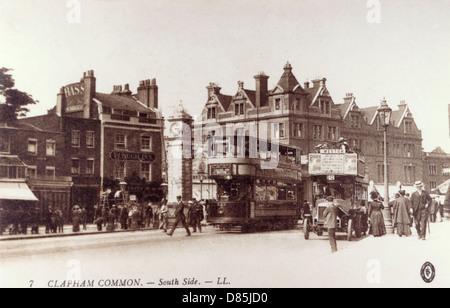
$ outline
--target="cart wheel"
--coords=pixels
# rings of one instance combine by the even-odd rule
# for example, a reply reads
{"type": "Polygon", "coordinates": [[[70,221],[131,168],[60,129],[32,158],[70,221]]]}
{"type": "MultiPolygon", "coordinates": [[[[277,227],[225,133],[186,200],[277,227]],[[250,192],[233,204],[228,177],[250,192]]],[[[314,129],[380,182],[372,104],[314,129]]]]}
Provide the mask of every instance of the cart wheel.
{"type": "Polygon", "coordinates": [[[304,219],[303,225],[304,237],[307,241],[309,238],[309,219],[304,219]]]}
{"type": "Polygon", "coordinates": [[[350,241],[351,241],[352,237],[353,220],[354,219],[349,219],[348,221],[347,234],[347,240],[350,241]]]}

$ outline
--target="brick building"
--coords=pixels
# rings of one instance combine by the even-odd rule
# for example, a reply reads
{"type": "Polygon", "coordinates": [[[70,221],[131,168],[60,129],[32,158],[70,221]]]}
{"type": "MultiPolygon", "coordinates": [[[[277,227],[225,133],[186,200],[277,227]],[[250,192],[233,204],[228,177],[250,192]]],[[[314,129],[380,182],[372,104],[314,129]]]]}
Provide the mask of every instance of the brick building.
{"type": "MultiPolygon", "coordinates": [[[[406,185],[411,185],[417,180],[422,179],[422,141],[421,132],[416,125],[412,114],[409,108],[405,102],[401,100],[397,110],[392,110],[391,122],[387,129],[387,146],[388,178],[389,182],[394,184],[398,181],[406,185]]],[[[366,161],[366,166],[370,179],[376,184],[382,184],[384,181],[384,145],[383,128],[379,123],[377,112],[378,106],[363,108],[359,108],[353,93],[347,93],[343,103],[338,106],[341,112],[341,116],[343,121],[341,128],[341,135],[348,140],[350,147],[364,154],[366,161]]]]}
{"type": "MultiPolygon", "coordinates": [[[[218,123],[224,130],[227,123],[253,123],[258,127],[267,127],[268,132],[273,128],[272,123],[278,123],[277,131],[267,133],[280,138],[280,143],[293,145],[301,148],[303,156],[313,152],[316,146],[326,143],[331,144],[336,143],[341,136],[347,139],[351,148],[365,156],[367,177],[376,184],[382,184],[384,180],[384,156],[383,128],[379,125],[377,107],[359,108],[353,93],[348,93],[342,102],[335,102],[327,88],[326,78],[317,79],[300,84],[293,73],[292,65],[287,63],[275,88],[268,89],[268,76],[263,73],[255,75],[255,90],[246,89],[243,82],[239,81],[236,95],[225,95],[217,84],[211,82],[207,89],[208,98],[202,113],[201,124],[203,129],[212,123],[218,123]]],[[[406,185],[411,185],[417,180],[422,179],[422,136],[406,103],[402,101],[392,113],[391,124],[388,128],[387,135],[388,170],[389,182],[393,185],[399,181],[406,185]]],[[[309,194],[309,189],[304,180],[304,193],[309,194]]],[[[303,176],[307,180],[307,167],[303,176]]],[[[194,179],[198,178],[194,171],[194,179]]],[[[194,166],[199,164],[194,161],[194,166]]]]}
{"type": "MultiPolygon", "coordinates": [[[[45,164],[47,176],[52,169],[56,177],[60,176],[69,177],[71,184],[70,206],[76,205],[85,206],[92,213],[94,204],[99,202],[101,193],[109,188],[113,193],[120,188],[119,183],[125,181],[127,193],[136,195],[138,201],[161,199],[161,166],[163,151],[163,120],[158,109],[158,89],[155,79],[141,81],[136,94],[131,93],[128,85],[123,86],[114,86],[112,93],[101,93],[96,91],[96,79],[92,70],[84,73],[80,82],[63,86],[57,96],[56,106],[45,115],[20,119],[20,124],[32,127],[43,135],[45,130],[56,136],[53,144],[55,148],[54,162],[48,158],[37,165],[37,175],[41,175],[45,164]]],[[[28,158],[27,165],[34,166],[34,162],[28,158]]],[[[15,137],[18,143],[26,142],[15,137]]],[[[45,149],[37,153],[45,153],[45,149]]]]}
{"type": "Polygon", "coordinates": [[[450,154],[446,153],[439,147],[430,152],[424,152],[423,161],[423,182],[428,190],[432,190],[450,178],[450,154]]]}

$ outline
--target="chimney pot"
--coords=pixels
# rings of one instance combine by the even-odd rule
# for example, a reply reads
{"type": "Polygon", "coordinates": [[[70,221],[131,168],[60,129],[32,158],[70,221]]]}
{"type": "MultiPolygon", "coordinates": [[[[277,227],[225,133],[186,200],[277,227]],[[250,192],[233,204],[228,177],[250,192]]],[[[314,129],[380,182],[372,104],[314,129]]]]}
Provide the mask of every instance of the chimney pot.
{"type": "Polygon", "coordinates": [[[304,88],[309,88],[309,82],[304,82],[304,88]]]}

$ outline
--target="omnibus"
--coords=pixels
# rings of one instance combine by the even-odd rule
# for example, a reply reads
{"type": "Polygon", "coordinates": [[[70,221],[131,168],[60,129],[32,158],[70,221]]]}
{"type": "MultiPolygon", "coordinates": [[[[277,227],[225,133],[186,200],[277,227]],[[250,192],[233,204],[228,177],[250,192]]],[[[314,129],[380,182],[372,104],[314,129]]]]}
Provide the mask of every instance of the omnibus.
{"type": "Polygon", "coordinates": [[[365,160],[363,155],[358,153],[351,153],[344,149],[321,149],[319,153],[309,153],[309,175],[311,180],[313,193],[312,208],[303,223],[305,240],[309,238],[309,233],[314,232],[318,235],[323,235],[325,219],[323,213],[328,204],[326,200],[326,196],[333,196],[338,209],[337,227],[336,231],[347,233],[347,240],[351,240],[353,232],[358,239],[362,233],[367,231],[368,226],[364,211],[362,207],[362,203],[367,204],[368,196],[368,181],[365,176],[365,160]]]}
{"type": "Polygon", "coordinates": [[[248,146],[253,143],[247,137],[245,145],[246,149],[245,153],[242,157],[230,156],[208,158],[208,177],[216,182],[217,190],[217,198],[209,202],[207,222],[223,230],[236,230],[244,232],[289,229],[295,226],[300,216],[301,202],[301,170],[300,149],[295,147],[276,144],[277,151],[273,151],[274,145],[267,144],[261,147],[262,141],[257,142],[258,153],[255,158],[249,155],[248,146]],[[276,162],[268,167],[263,164],[269,161],[276,162]]]}

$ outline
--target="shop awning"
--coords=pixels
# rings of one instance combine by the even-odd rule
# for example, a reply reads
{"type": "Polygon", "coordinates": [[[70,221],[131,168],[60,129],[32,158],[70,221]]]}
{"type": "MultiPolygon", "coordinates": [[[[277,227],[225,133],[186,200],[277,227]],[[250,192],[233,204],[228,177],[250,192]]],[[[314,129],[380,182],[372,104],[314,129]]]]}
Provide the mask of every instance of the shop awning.
{"type": "Polygon", "coordinates": [[[439,185],[436,189],[437,190],[439,194],[443,194],[443,195],[447,193],[447,191],[449,188],[450,183],[450,179],[447,180],[439,185]]]}
{"type": "MultiPolygon", "coordinates": [[[[399,189],[397,185],[389,185],[388,188],[389,195],[389,199],[390,201],[395,199],[395,194],[399,192],[399,189]]],[[[405,190],[406,194],[410,194],[410,195],[417,190],[414,186],[412,186],[402,185],[402,190],[405,190]]],[[[375,187],[377,192],[379,193],[382,198],[384,198],[385,194],[385,189],[384,185],[379,185],[375,184],[374,187],[375,187]]],[[[369,195],[370,197],[370,193],[369,191],[369,195]]]]}
{"type": "Polygon", "coordinates": [[[25,182],[0,182],[0,200],[14,200],[35,201],[39,201],[36,197],[25,182]]]}

